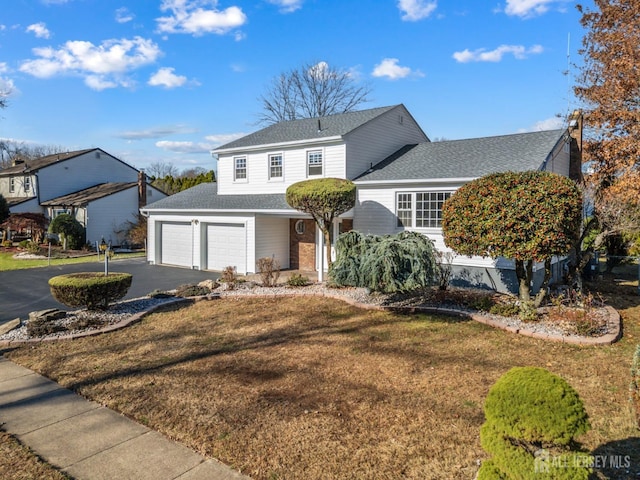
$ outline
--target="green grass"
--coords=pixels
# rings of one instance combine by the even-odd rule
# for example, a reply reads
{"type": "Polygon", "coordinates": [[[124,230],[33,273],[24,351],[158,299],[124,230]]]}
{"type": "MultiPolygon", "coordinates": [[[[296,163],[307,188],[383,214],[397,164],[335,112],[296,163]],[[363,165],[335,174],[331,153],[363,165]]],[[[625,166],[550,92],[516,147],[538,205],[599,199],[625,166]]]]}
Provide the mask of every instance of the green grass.
{"type": "MultiPolygon", "coordinates": [[[[104,263],[103,256],[98,259],[98,254],[91,254],[86,256],[70,258],[52,258],[49,263],[49,259],[19,259],[13,258],[14,252],[0,252],[0,271],[7,271],[43,267],[50,265],[54,266],[70,264],[87,263],[93,262],[96,263],[104,263]]],[[[119,253],[114,256],[112,260],[144,256],[145,252],[135,252],[133,253],[119,253]]]]}

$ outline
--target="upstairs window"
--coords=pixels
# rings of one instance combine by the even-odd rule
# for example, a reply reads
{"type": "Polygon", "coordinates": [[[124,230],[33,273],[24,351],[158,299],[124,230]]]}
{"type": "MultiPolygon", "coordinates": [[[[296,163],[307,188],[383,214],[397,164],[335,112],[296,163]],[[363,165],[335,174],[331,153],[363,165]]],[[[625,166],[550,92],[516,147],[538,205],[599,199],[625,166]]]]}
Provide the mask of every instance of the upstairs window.
{"type": "Polygon", "coordinates": [[[323,175],[323,158],[322,151],[309,151],[307,154],[307,176],[319,176],[323,175]]]}
{"type": "Polygon", "coordinates": [[[234,160],[234,180],[247,180],[247,162],[246,157],[235,157],[234,160]]]}
{"type": "Polygon", "coordinates": [[[9,191],[10,193],[14,193],[15,191],[15,179],[16,178],[12,177],[10,179],[9,191]]]}
{"type": "Polygon", "coordinates": [[[273,154],[269,156],[269,179],[281,179],[283,176],[283,163],[282,154],[273,154]]]}
{"type": "Polygon", "coordinates": [[[24,190],[25,192],[29,192],[31,188],[31,180],[29,176],[25,176],[27,177],[24,177],[24,190]]]}

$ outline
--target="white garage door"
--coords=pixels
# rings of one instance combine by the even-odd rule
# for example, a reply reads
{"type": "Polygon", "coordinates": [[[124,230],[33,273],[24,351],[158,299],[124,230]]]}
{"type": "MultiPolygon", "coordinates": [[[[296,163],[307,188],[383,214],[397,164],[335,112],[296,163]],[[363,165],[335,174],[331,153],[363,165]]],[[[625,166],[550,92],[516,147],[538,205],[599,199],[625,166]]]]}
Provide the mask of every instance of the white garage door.
{"type": "Polygon", "coordinates": [[[246,274],[246,230],[244,224],[207,224],[207,269],[212,270],[222,270],[228,266],[235,266],[238,273],[246,274]]]}
{"type": "Polygon", "coordinates": [[[164,264],[188,267],[191,268],[193,259],[192,251],[193,247],[192,231],[192,227],[190,223],[173,223],[163,222],[161,225],[161,258],[160,263],[164,264]]]}

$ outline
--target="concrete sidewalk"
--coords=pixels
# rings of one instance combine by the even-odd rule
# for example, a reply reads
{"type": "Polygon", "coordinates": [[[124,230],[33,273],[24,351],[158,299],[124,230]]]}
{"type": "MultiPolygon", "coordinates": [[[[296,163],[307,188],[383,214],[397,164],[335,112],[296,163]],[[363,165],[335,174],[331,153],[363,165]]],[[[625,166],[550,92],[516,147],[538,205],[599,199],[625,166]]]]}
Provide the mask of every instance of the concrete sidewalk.
{"type": "Polygon", "coordinates": [[[0,356],[0,422],[5,430],[14,435],[46,461],[62,470],[77,480],[146,480],[206,480],[236,480],[248,478],[220,463],[203,457],[182,445],[169,440],[164,436],[96,403],[88,401],[54,382],[0,356]]]}

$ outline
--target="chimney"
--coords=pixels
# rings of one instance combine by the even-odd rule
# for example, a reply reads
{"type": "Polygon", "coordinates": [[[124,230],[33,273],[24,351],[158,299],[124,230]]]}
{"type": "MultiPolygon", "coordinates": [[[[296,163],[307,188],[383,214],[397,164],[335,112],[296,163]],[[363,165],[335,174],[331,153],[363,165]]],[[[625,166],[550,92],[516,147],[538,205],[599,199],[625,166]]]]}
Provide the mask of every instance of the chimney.
{"type": "Polygon", "coordinates": [[[138,173],[138,200],[139,208],[146,206],[147,202],[147,185],[146,174],[142,168],[138,173]]]}
{"type": "Polygon", "coordinates": [[[583,178],[582,175],[582,162],[583,140],[583,113],[579,110],[575,110],[569,115],[568,122],[568,132],[571,138],[570,141],[570,166],[569,175],[574,181],[581,182],[583,178]]]}
{"type": "Polygon", "coordinates": [[[14,157],[12,160],[12,166],[15,166],[20,165],[25,163],[25,162],[24,158],[18,157],[14,157]]]}

